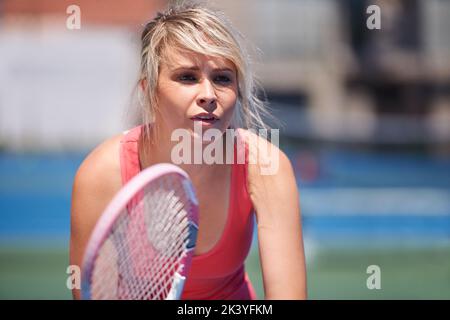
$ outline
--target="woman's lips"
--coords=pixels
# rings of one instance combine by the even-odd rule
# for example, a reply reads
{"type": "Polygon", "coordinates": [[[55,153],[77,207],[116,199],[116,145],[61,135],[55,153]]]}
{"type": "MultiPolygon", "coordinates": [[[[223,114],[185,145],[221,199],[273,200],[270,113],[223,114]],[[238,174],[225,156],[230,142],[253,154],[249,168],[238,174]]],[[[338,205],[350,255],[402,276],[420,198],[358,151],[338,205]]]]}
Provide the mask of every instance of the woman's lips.
{"type": "Polygon", "coordinates": [[[213,124],[219,120],[215,115],[209,114],[199,114],[191,118],[193,121],[201,124],[205,126],[209,126],[213,124]]]}
{"type": "Polygon", "coordinates": [[[207,119],[195,117],[194,117],[190,119],[194,121],[194,122],[199,123],[204,126],[209,126],[213,124],[219,120],[215,118],[207,119]]]}

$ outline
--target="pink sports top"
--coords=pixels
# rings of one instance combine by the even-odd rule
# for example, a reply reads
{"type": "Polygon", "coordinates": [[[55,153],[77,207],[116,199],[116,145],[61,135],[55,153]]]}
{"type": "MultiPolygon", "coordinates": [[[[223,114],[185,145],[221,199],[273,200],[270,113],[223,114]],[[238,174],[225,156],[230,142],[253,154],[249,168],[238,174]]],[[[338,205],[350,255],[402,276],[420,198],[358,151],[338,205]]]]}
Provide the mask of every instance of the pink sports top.
{"type": "MultiPolygon", "coordinates": [[[[234,160],[231,172],[230,197],[229,207],[224,231],[216,245],[206,253],[194,256],[190,272],[185,283],[182,299],[187,300],[207,299],[222,300],[228,299],[237,300],[243,300],[256,299],[256,295],[245,270],[244,263],[251,245],[253,230],[253,206],[247,190],[247,171],[248,155],[247,146],[244,142],[244,148],[236,148],[236,143],[243,143],[239,137],[234,145],[234,160]],[[245,149],[245,164],[237,161],[237,153],[245,149]]],[[[138,142],[142,126],[138,126],[124,133],[120,146],[120,160],[122,183],[124,184],[141,171],[138,150],[138,142]]]]}

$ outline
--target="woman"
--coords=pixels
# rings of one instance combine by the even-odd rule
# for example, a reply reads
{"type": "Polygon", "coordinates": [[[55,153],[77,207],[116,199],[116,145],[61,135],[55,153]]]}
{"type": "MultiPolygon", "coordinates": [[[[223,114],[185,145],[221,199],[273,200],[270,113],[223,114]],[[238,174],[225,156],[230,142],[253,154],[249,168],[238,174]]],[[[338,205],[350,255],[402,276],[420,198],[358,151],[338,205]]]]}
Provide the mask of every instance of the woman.
{"type": "MultiPolygon", "coordinates": [[[[252,133],[247,129],[266,128],[262,118],[265,112],[264,105],[257,99],[255,84],[249,70],[249,62],[236,33],[220,14],[198,6],[182,6],[171,8],[147,24],[142,35],[141,67],[138,87],[143,113],[143,125],[111,138],[97,147],[82,163],[74,179],[71,219],[71,265],[81,265],[84,249],[99,216],[122,185],[146,167],[163,162],[173,162],[173,151],[177,143],[170,138],[175,130],[184,129],[193,140],[200,139],[202,147],[212,144],[196,130],[216,129],[220,131],[224,155],[232,149],[235,161],[209,164],[204,161],[194,164],[187,162],[178,164],[191,178],[199,200],[199,231],[192,267],[184,288],[183,299],[255,299],[256,295],[244,269],[244,261],[251,245],[253,226],[253,212],[256,216],[261,265],[266,299],[306,299],[306,275],[300,219],[299,198],[291,164],[285,154],[265,139],[252,133]],[[272,152],[263,159],[255,154],[267,147],[278,152],[272,152]],[[268,162],[277,164],[276,170],[268,174],[263,174],[268,162]],[[245,150],[244,163],[236,161],[238,150],[245,150]],[[238,129],[235,138],[225,134],[226,129],[238,129]]],[[[79,290],[74,290],[74,297],[79,298],[79,290]]]]}

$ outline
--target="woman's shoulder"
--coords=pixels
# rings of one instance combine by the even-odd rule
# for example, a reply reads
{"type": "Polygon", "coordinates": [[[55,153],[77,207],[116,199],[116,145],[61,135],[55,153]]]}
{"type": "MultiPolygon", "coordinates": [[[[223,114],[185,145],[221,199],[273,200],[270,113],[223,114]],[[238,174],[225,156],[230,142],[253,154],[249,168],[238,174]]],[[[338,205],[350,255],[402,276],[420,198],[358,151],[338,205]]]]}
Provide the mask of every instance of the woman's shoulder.
{"type": "Polygon", "coordinates": [[[253,130],[241,129],[237,129],[237,136],[240,141],[244,141],[247,149],[248,149],[248,161],[250,169],[250,173],[254,172],[255,174],[272,176],[278,174],[280,169],[283,171],[291,169],[290,166],[290,161],[286,154],[279,148],[279,136],[277,131],[273,131],[263,130],[259,131],[253,130]]]}
{"type": "Polygon", "coordinates": [[[105,193],[109,194],[114,193],[121,187],[120,160],[119,154],[120,142],[124,134],[120,133],[105,140],[98,145],[88,154],[79,167],[75,176],[74,187],[79,187],[98,193],[105,193]]]}
{"type": "Polygon", "coordinates": [[[245,141],[248,147],[276,147],[278,150],[279,138],[278,131],[274,129],[275,130],[257,130],[251,129],[237,128],[234,133],[236,137],[242,141],[245,141]]]}
{"type": "Polygon", "coordinates": [[[92,231],[99,218],[108,204],[112,199],[120,188],[121,184],[119,150],[121,135],[117,135],[104,141],[91,151],[78,168],[74,179],[72,192],[71,211],[71,263],[81,265],[83,252],[92,231]]]}
{"type": "Polygon", "coordinates": [[[248,159],[247,188],[250,196],[254,204],[261,199],[266,199],[276,194],[275,189],[278,191],[296,189],[295,176],[291,162],[287,155],[279,148],[279,137],[273,134],[269,137],[264,131],[259,132],[251,130],[247,130],[239,129],[238,137],[246,142],[248,153],[248,159]]]}

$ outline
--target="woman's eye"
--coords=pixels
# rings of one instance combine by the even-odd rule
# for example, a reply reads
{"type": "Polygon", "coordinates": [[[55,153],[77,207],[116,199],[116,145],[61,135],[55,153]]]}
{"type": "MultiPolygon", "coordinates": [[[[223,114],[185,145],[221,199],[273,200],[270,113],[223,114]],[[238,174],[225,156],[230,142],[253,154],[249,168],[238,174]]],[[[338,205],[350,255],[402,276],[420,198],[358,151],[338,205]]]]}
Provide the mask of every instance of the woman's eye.
{"type": "Polygon", "coordinates": [[[187,82],[193,82],[197,80],[197,79],[194,75],[190,75],[189,74],[185,75],[181,75],[179,78],[180,81],[187,82]]]}
{"type": "Polygon", "coordinates": [[[227,76],[217,76],[215,79],[216,82],[224,84],[228,84],[231,83],[231,78],[227,76]]]}

